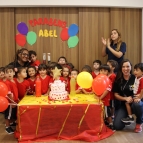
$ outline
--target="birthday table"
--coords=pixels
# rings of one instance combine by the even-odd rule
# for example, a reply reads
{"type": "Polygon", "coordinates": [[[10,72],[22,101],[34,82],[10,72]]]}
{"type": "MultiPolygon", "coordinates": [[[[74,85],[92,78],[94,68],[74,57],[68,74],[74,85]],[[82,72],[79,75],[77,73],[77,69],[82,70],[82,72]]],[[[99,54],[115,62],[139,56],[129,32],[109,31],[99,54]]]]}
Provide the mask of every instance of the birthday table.
{"type": "Polygon", "coordinates": [[[62,101],[49,101],[47,96],[36,97],[34,96],[26,96],[22,99],[18,105],[18,125],[16,129],[15,135],[20,143],[31,143],[35,141],[41,141],[41,142],[45,141],[65,139],[66,140],[79,140],[91,142],[100,140],[108,137],[113,134],[113,131],[107,128],[104,124],[103,116],[104,112],[104,108],[102,102],[97,99],[95,95],[76,94],[78,95],[70,95],[70,100],[62,101]]]}

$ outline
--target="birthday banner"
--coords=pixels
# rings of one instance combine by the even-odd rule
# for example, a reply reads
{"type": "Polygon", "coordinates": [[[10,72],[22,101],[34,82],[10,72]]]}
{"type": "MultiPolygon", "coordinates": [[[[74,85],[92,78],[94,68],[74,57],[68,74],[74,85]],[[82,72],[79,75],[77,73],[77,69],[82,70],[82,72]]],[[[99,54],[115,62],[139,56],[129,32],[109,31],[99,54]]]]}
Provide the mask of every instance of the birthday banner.
{"type": "Polygon", "coordinates": [[[44,29],[40,29],[38,32],[38,33],[34,31],[29,31],[29,27],[28,26],[25,22],[21,22],[18,24],[17,25],[17,29],[19,33],[15,36],[16,43],[20,46],[25,46],[26,42],[32,46],[33,45],[36,43],[38,37],[39,38],[58,38],[60,36],[60,37],[62,41],[66,41],[69,48],[73,48],[76,47],[79,41],[79,39],[77,35],[79,31],[79,28],[77,24],[71,24],[68,28],[67,26],[67,22],[59,19],[49,18],[39,18],[37,19],[29,20],[29,25],[32,27],[39,26],[39,25],[56,26],[59,28],[61,28],[61,32],[60,35],[58,35],[56,29],[52,30],[44,29]]]}

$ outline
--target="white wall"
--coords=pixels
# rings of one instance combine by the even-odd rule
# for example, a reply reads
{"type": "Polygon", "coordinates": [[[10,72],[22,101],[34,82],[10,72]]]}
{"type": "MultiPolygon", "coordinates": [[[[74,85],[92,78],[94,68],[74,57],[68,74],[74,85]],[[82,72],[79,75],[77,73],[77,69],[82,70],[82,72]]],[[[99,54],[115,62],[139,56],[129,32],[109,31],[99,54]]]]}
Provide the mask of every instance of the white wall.
{"type": "Polygon", "coordinates": [[[77,7],[118,7],[139,8],[143,8],[143,0],[0,0],[0,7],[74,7],[72,6],[77,7]]]}

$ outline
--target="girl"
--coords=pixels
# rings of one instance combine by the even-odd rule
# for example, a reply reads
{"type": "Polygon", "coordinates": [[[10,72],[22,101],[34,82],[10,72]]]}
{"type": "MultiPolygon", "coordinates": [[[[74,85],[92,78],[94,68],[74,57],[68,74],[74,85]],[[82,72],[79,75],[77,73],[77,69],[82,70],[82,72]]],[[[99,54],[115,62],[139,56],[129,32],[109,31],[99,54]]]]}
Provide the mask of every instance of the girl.
{"type": "MultiPolygon", "coordinates": [[[[113,86],[116,76],[116,74],[114,72],[117,67],[118,67],[118,63],[117,62],[113,60],[109,60],[108,62],[107,60],[107,64],[110,68],[110,72],[108,76],[111,82],[112,86],[113,86]]],[[[114,116],[114,93],[112,92],[110,92],[110,105],[112,117],[114,116]]]]}
{"type": "Polygon", "coordinates": [[[122,42],[121,38],[121,34],[120,33],[117,29],[113,29],[111,32],[110,39],[108,38],[107,42],[106,39],[105,40],[102,36],[103,49],[102,47],[102,55],[104,58],[107,54],[108,56],[108,60],[112,60],[110,59],[117,61],[119,65],[121,63],[124,57],[124,55],[126,51],[126,43],[122,42]]]}
{"type": "MultiPolygon", "coordinates": [[[[91,75],[92,71],[92,70],[90,66],[89,65],[85,65],[82,69],[82,72],[85,71],[90,73],[91,75]]],[[[82,87],[82,92],[86,94],[93,94],[92,87],[87,89],[83,88],[82,87]]]]}
{"type": "Polygon", "coordinates": [[[27,70],[28,74],[30,78],[26,79],[29,81],[30,85],[30,91],[26,94],[30,95],[34,95],[35,91],[35,87],[36,73],[36,67],[34,66],[29,66],[27,70]]]}
{"type": "Polygon", "coordinates": [[[47,75],[47,66],[44,64],[40,64],[38,68],[39,76],[39,77],[41,81],[41,88],[42,86],[41,91],[42,95],[48,95],[48,90],[50,77],[51,76],[47,75]]]}
{"type": "Polygon", "coordinates": [[[69,94],[70,91],[70,80],[69,76],[70,74],[70,70],[67,66],[63,66],[62,75],[65,81],[66,87],[66,92],[67,90],[69,94]]]}
{"type": "Polygon", "coordinates": [[[18,91],[18,97],[20,101],[27,93],[30,89],[30,86],[29,81],[25,80],[25,79],[27,76],[26,68],[22,67],[18,67],[17,70],[16,77],[18,78],[14,79],[17,85],[18,91]]]}

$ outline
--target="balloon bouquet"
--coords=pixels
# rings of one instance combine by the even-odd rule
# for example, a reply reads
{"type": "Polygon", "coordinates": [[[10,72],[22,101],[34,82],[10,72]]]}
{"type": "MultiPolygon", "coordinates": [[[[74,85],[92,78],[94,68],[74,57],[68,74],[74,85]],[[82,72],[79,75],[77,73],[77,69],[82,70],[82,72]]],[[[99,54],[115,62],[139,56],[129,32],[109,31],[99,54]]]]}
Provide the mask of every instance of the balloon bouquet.
{"type": "Polygon", "coordinates": [[[99,96],[100,97],[109,85],[110,84],[110,80],[109,79],[106,75],[100,74],[94,79],[93,79],[91,74],[87,72],[83,72],[79,73],[77,77],[77,81],[78,85],[82,87],[83,88],[88,88],[92,87],[93,90],[96,95],[97,96],[99,96]]]}
{"type": "Polygon", "coordinates": [[[6,110],[8,106],[9,103],[6,97],[6,96],[8,93],[8,89],[6,85],[2,82],[0,82],[0,112],[2,112],[6,110]]]}

